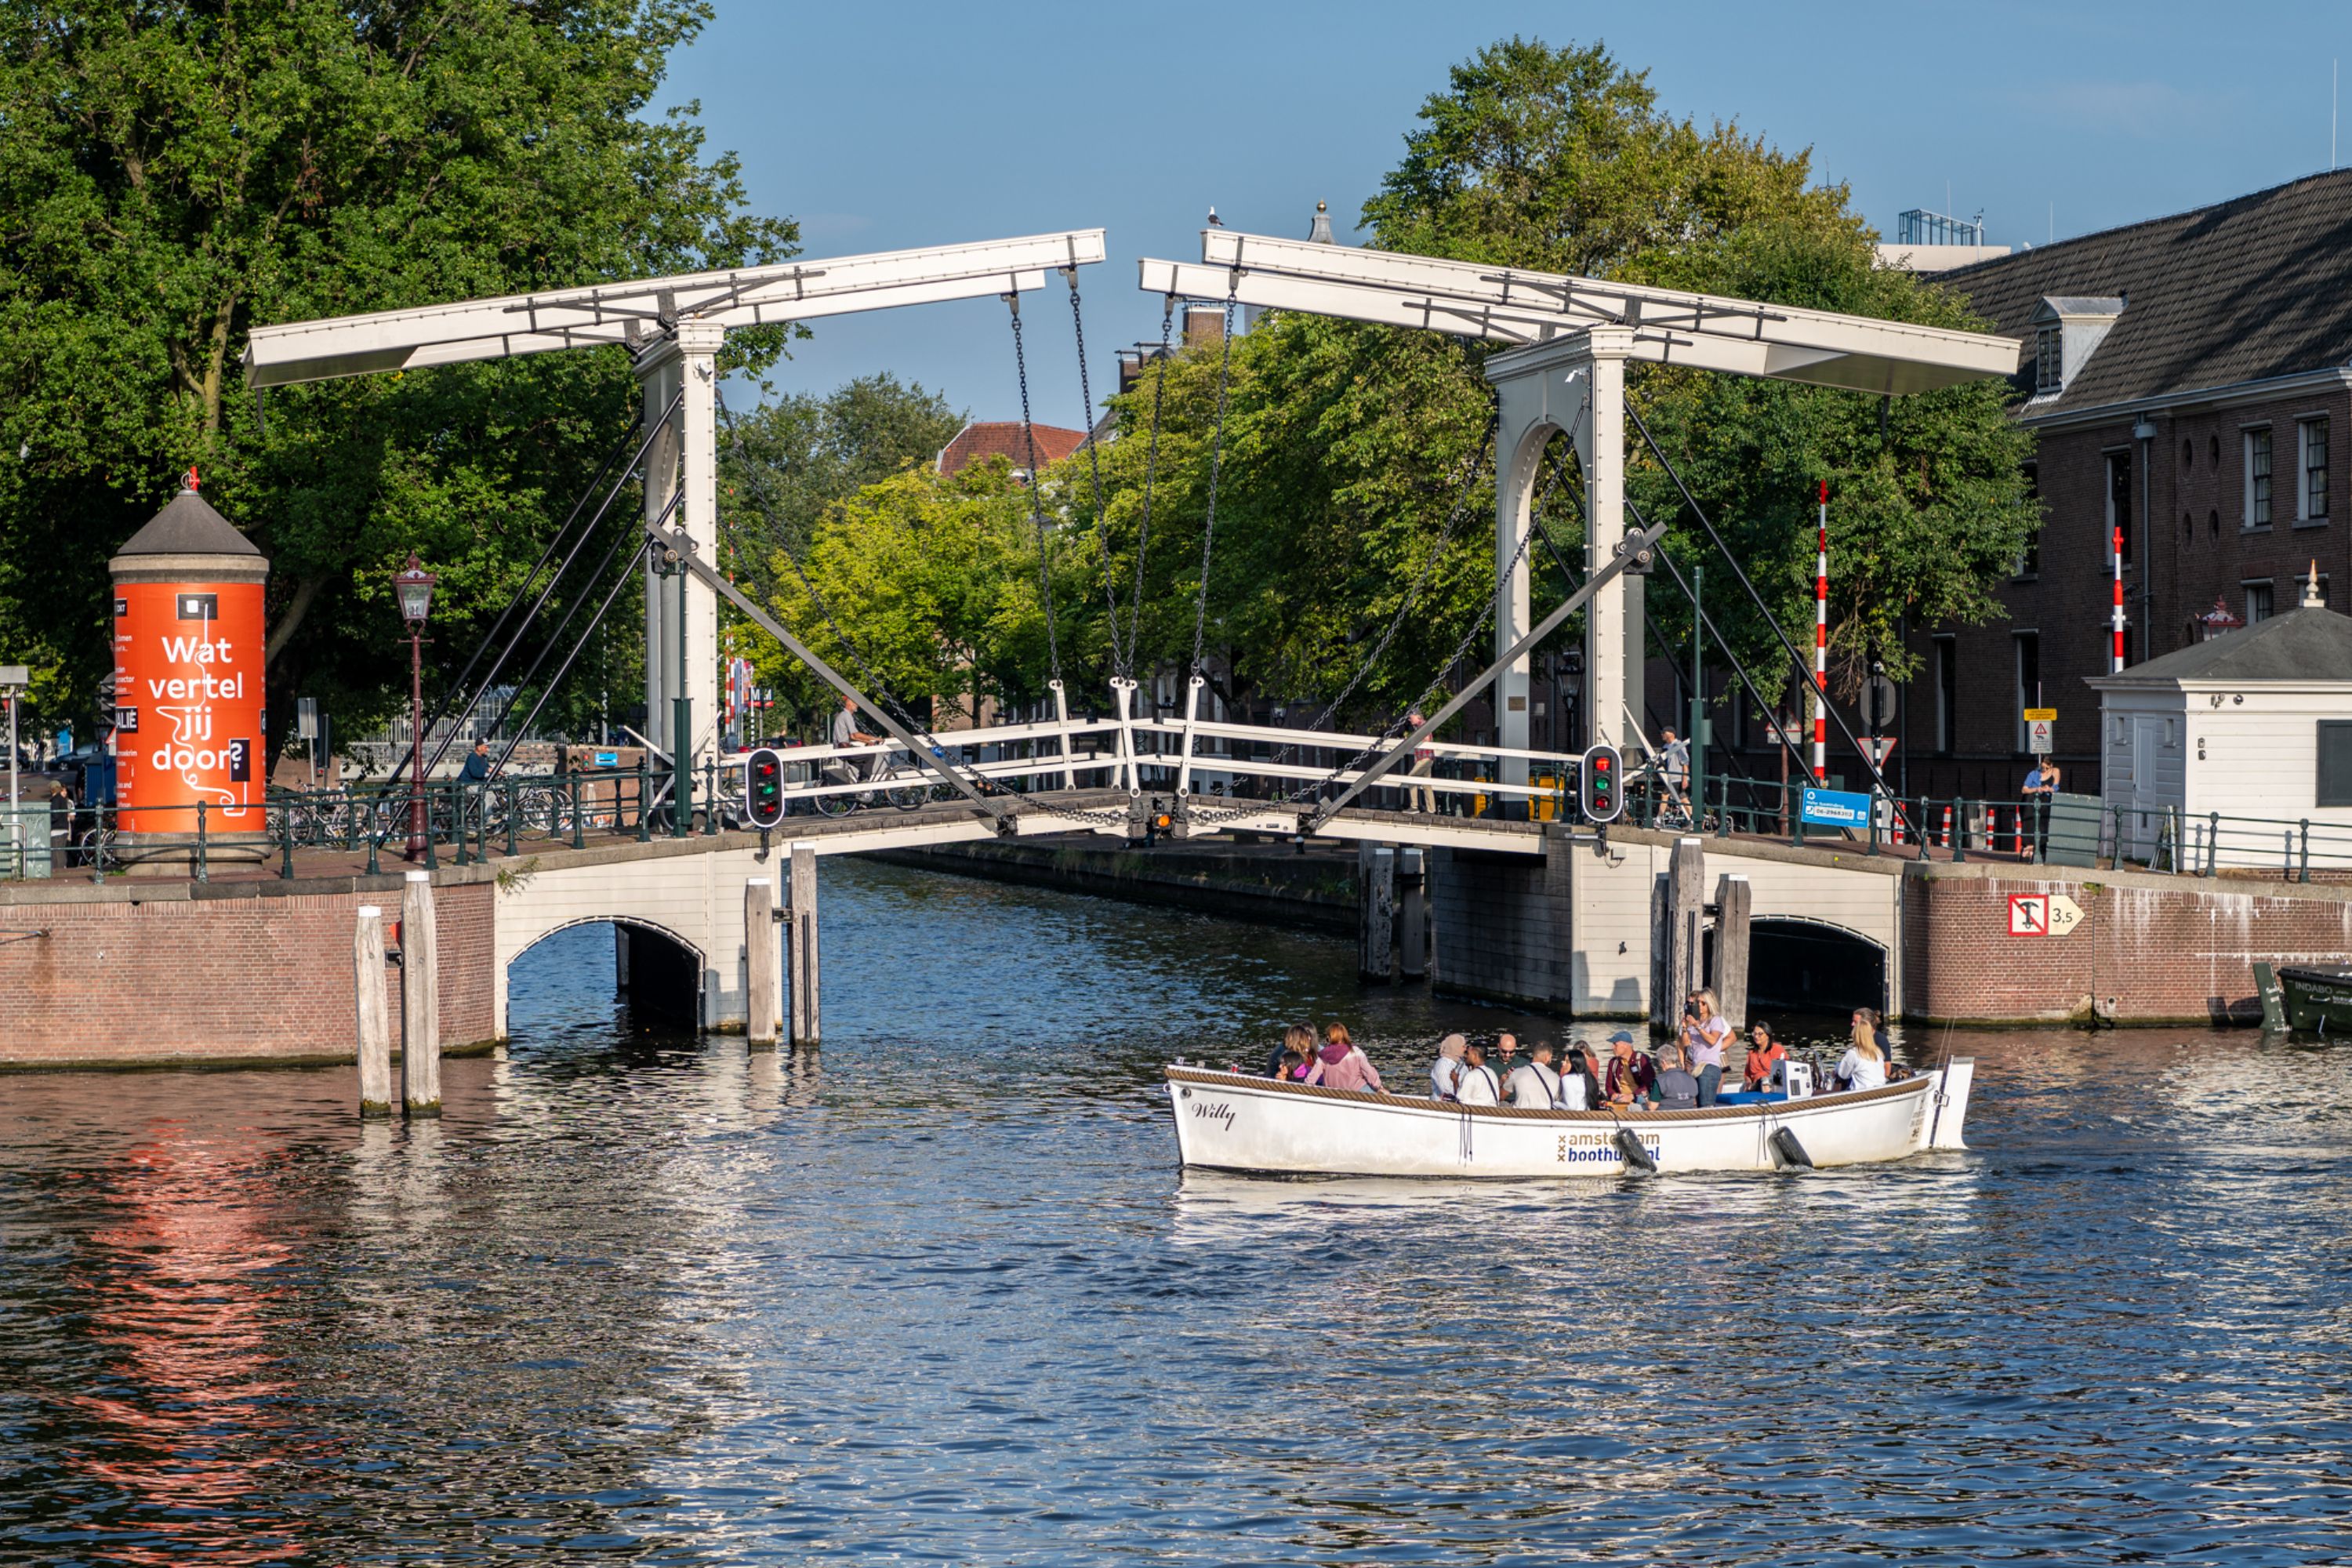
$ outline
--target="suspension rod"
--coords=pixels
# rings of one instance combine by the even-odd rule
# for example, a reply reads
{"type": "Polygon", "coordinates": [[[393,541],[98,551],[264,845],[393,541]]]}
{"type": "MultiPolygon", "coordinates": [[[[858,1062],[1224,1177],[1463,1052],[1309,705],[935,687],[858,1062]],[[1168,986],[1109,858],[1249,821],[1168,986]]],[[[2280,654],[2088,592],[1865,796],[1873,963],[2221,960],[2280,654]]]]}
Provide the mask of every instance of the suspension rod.
{"type": "MultiPolygon", "coordinates": [[[[597,493],[613,467],[635,437],[638,427],[635,423],[608,453],[597,474],[583,490],[562,525],[552,532],[530,569],[520,582],[492,626],[478,644],[448,691],[434,706],[425,731],[429,734],[446,714],[447,706],[459,693],[470,693],[457,718],[467,717],[480,700],[481,691],[467,685],[486,651],[498,641],[519,605],[537,584],[539,574],[562,543],[590,499],[597,493]]],[[[446,740],[427,764],[428,769],[438,764],[446,749],[446,740]]]]}
{"type": "Polygon", "coordinates": [[[608,614],[621,589],[629,583],[640,562],[651,546],[650,542],[642,542],[625,567],[614,578],[592,619],[564,658],[553,676],[541,690],[530,710],[499,757],[497,768],[502,770],[513,752],[521,733],[527,732],[554,692],[558,689],[579,656],[608,614]]]}
{"type": "MultiPolygon", "coordinates": [[[[543,645],[516,684],[515,693],[501,709],[492,729],[500,729],[520,701],[522,689],[530,685],[551,648],[564,634],[583,601],[576,597],[567,607],[543,645]]],[[[587,586],[592,592],[594,584],[603,579],[629,534],[618,532],[587,578],[587,586]]],[[[529,719],[511,734],[499,756],[499,764],[502,768],[529,728],[529,719]]],[[[666,522],[679,508],[685,492],[683,486],[674,492],[656,520],[656,525],[666,522]]],[[[554,684],[561,681],[563,671],[560,669],[531,710],[533,720],[554,684]]],[[[603,613],[601,607],[596,619],[601,620],[603,613]]],[[[625,574],[615,583],[625,580],[625,574]]]]}

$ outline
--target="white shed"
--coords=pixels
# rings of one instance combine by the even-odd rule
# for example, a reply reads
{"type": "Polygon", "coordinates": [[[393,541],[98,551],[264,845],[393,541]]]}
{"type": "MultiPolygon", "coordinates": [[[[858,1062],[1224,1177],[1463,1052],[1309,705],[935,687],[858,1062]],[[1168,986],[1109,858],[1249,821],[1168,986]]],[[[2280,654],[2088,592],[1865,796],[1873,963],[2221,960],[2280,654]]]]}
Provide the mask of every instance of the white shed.
{"type": "Polygon", "coordinates": [[[2101,790],[2111,823],[2120,807],[2122,851],[2131,858],[2193,870],[2213,864],[2299,872],[2303,866],[2352,867],[2352,619],[2316,605],[2307,595],[2304,607],[2088,682],[2101,693],[2101,790]]]}

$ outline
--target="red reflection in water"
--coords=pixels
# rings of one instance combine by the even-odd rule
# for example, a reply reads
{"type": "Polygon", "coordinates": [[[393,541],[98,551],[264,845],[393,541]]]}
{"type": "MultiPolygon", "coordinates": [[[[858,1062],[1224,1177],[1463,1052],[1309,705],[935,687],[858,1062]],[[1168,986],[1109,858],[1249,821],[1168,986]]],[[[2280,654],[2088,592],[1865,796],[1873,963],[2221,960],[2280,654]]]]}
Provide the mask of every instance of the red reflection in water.
{"type": "Polygon", "coordinates": [[[118,1494],[121,1524],[162,1537],[154,1542],[109,1542],[107,1560],[136,1563],[184,1562],[193,1552],[226,1563],[285,1561],[293,1520],[255,1501],[268,1487],[268,1472],[292,1460],[285,1421],[274,1402],[287,1391],[268,1341],[268,1309],[278,1289],[255,1277],[286,1261],[291,1249],[268,1232],[256,1167],[268,1153],[247,1144],[234,1163],[177,1124],[166,1124],[121,1157],[110,1173],[121,1223],[94,1233],[73,1282],[93,1299],[89,1333],[106,1352],[106,1381],[129,1387],[118,1396],[76,1395],[70,1403],[101,1429],[77,1457],[78,1468],[118,1494]]]}

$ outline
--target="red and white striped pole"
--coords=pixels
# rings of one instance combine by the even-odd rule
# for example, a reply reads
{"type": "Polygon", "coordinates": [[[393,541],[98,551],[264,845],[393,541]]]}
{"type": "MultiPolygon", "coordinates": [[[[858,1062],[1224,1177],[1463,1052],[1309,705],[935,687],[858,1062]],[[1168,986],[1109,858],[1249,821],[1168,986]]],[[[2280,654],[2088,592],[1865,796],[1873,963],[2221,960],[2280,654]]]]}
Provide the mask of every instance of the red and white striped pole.
{"type": "Polygon", "coordinates": [[[2121,673],[2125,668],[2125,643],[2126,626],[2122,562],[2124,536],[2121,526],[2114,530],[2112,555],[2113,568],[2112,636],[2113,645],[2113,673],[2121,673]]]}
{"type": "Polygon", "coordinates": [[[1827,611],[1826,479],[1819,485],[1819,526],[1817,546],[1816,603],[1816,645],[1814,664],[1813,723],[1813,772],[1817,785],[1826,783],[1826,673],[1827,611]]]}

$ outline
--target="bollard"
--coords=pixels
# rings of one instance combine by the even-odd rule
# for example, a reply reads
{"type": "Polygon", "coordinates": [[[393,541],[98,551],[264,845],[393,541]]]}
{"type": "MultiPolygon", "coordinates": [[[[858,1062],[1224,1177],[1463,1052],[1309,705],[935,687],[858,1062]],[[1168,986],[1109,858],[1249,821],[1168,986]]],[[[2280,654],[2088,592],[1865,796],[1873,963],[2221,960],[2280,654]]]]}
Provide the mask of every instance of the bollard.
{"type": "Polygon", "coordinates": [[[281,848],[281,865],[279,874],[281,879],[290,879],[294,877],[293,854],[295,822],[294,807],[289,804],[282,810],[279,826],[281,848]]]}
{"type": "Polygon", "coordinates": [[[207,829],[207,803],[200,801],[196,803],[196,847],[194,866],[194,879],[200,882],[208,881],[207,829]]]}
{"type": "Polygon", "coordinates": [[[776,910],[771,879],[754,877],[745,883],[746,1036],[752,1050],[772,1049],[779,1040],[778,994],[782,974],[778,962],[776,910]]]}
{"type": "Polygon", "coordinates": [[[1746,875],[1727,873],[1718,879],[1717,893],[1717,916],[1711,980],[1720,1015],[1738,1030],[1747,1026],[1752,900],[1752,888],[1746,875]]]}
{"type": "Polygon", "coordinates": [[[519,793],[516,780],[511,775],[503,782],[506,798],[504,810],[505,854],[509,859],[518,854],[517,837],[519,808],[519,793]]]}
{"type": "Polygon", "coordinates": [[[578,770],[567,772],[568,799],[572,834],[572,847],[576,849],[584,847],[584,826],[580,795],[578,770]]]}
{"type": "Polygon", "coordinates": [[[358,908],[354,942],[354,968],[360,1111],[362,1119],[389,1117],[392,1111],[391,1047],[384,936],[379,906],[364,905],[358,908]]]}
{"type": "Polygon", "coordinates": [[[1423,980],[1428,973],[1429,922],[1427,890],[1429,857],[1418,847],[1400,851],[1397,909],[1400,977],[1407,981],[1423,980]]]}
{"type": "Polygon", "coordinates": [[[2299,881],[2307,884],[2310,880],[2309,851],[2310,847],[2310,821],[2306,818],[2301,820],[2301,837],[2299,881]]]}
{"type": "Polygon", "coordinates": [[[790,1012],[789,1042],[794,1046],[818,1046],[821,1039],[816,867],[814,847],[804,843],[793,846],[789,860],[786,947],[790,1012]]]}
{"type": "Polygon", "coordinates": [[[2219,813],[2210,814],[2207,838],[2207,860],[2205,875],[2210,878],[2214,876],[2218,861],[2219,825],[2219,813]]]}
{"type": "Polygon", "coordinates": [[[648,811],[649,787],[649,763],[646,750],[640,748],[635,803],[636,806],[636,837],[639,842],[650,842],[650,829],[648,811]]]}
{"type": "Polygon", "coordinates": [[[1384,984],[1392,978],[1396,855],[1393,848],[1360,840],[1358,875],[1360,931],[1359,962],[1360,980],[1384,984]]]}
{"type": "Polygon", "coordinates": [[[430,872],[412,871],[405,873],[401,915],[403,1051],[401,1056],[404,1110],[412,1117],[439,1116],[441,1110],[440,1053],[437,1005],[437,943],[430,872]]]}

